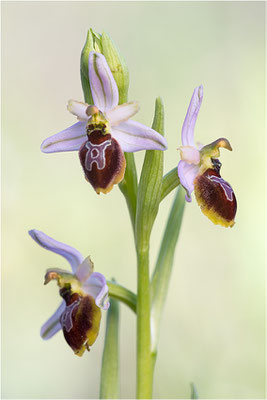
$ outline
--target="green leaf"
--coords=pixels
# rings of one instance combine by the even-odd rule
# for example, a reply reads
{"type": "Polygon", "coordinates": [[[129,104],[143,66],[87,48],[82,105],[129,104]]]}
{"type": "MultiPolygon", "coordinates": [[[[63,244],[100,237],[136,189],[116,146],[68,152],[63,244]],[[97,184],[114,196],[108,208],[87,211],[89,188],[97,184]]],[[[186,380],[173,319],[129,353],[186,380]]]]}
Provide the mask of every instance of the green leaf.
{"type": "Polygon", "coordinates": [[[104,348],[102,360],[101,378],[100,389],[100,399],[119,399],[119,302],[113,299],[110,299],[110,306],[107,313],[107,317],[106,332],[104,348]]]}
{"type": "Polygon", "coordinates": [[[190,383],[191,393],[191,394],[190,398],[193,399],[198,399],[199,397],[198,398],[198,393],[196,388],[194,384],[195,383],[190,383]]]}
{"type": "MultiPolygon", "coordinates": [[[[138,248],[148,246],[150,236],[153,225],[158,212],[161,195],[161,188],[162,184],[164,152],[159,150],[147,150],[146,153],[142,169],[138,190],[137,198],[136,221],[136,242],[138,248]]],[[[162,100],[157,97],[155,105],[155,113],[152,128],[163,135],[164,133],[164,110],[162,100]]]]}
{"type": "Polygon", "coordinates": [[[185,202],[184,190],[179,186],[169,216],[166,226],[161,245],[155,269],[153,275],[151,285],[152,296],[151,309],[152,340],[152,352],[156,352],[159,333],[159,329],[160,321],[168,290],[172,269],[175,250],[178,239],[183,217],[185,202]]]}

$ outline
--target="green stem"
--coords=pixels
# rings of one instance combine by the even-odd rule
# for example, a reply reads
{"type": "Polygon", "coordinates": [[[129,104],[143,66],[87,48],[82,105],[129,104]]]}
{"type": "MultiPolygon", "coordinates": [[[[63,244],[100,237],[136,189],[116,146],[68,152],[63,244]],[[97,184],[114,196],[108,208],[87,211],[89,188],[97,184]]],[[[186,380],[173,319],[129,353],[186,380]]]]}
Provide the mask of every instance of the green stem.
{"type": "Polygon", "coordinates": [[[101,379],[100,390],[100,399],[119,399],[119,302],[113,299],[110,299],[110,306],[107,313],[106,333],[105,340],[103,355],[102,360],[101,379]]]}
{"type": "Polygon", "coordinates": [[[135,161],[133,153],[124,153],[126,161],[126,168],[124,177],[123,181],[119,185],[119,187],[124,196],[126,200],[131,220],[133,231],[135,231],[135,223],[136,209],[137,187],[137,175],[135,161]]]}
{"type": "Polygon", "coordinates": [[[191,394],[190,398],[193,399],[197,399],[199,398],[198,393],[196,387],[193,382],[191,383],[190,384],[191,390],[191,394]]]}
{"type": "MultiPolygon", "coordinates": [[[[147,150],[144,161],[138,187],[137,198],[135,228],[135,236],[138,267],[137,315],[137,399],[148,399],[152,398],[153,378],[151,356],[151,340],[150,317],[150,289],[149,266],[149,245],[151,232],[155,219],[157,215],[160,201],[163,170],[163,152],[155,150],[147,150]]],[[[157,98],[155,104],[155,110],[152,128],[163,135],[164,133],[164,107],[161,99],[157,98]]]]}
{"type": "Polygon", "coordinates": [[[151,345],[150,340],[150,291],[149,268],[149,251],[147,247],[138,252],[137,258],[138,262],[138,283],[137,306],[137,399],[148,399],[152,398],[152,394],[153,380],[151,360],[150,347],[151,345]]]}
{"type": "Polygon", "coordinates": [[[180,179],[179,181],[177,170],[177,166],[170,171],[163,177],[161,192],[161,201],[174,189],[180,184],[180,179]]]}
{"type": "Polygon", "coordinates": [[[109,296],[122,302],[132,309],[132,311],[136,312],[136,309],[137,297],[134,293],[113,281],[108,281],[107,283],[109,290],[109,296]]]}

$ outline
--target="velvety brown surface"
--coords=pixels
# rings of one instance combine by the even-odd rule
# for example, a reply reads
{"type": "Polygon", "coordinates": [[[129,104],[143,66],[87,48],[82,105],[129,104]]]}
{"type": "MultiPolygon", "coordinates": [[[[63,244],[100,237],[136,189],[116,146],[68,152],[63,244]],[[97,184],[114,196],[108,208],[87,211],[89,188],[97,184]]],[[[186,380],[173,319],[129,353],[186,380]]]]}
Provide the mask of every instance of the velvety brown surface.
{"type": "Polygon", "coordinates": [[[228,183],[222,179],[219,173],[213,169],[209,169],[202,175],[197,177],[195,183],[199,192],[200,196],[208,209],[213,208],[220,216],[229,221],[233,220],[236,214],[237,204],[236,199],[234,193],[232,189],[228,183]],[[213,176],[218,178],[221,180],[221,184],[210,179],[213,176]],[[226,197],[225,188],[228,191],[232,200],[226,197]],[[221,186],[224,185],[225,189],[221,186]]]}
{"type": "Polygon", "coordinates": [[[88,150],[87,146],[87,142],[83,144],[79,152],[80,161],[83,168],[86,179],[90,182],[94,189],[100,188],[104,189],[108,187],[115,177],[120,174],[123,164],[124,156],[122,151],[118,143],[110,134],[102,135],[101,130],[96,130],[89,135],[88,141],[93,145],[99,145],[110,140],[111,140],[111,145],[107,146],[104,152],[105,154],[105,166],[103,169],[99,169],[95,161],[92,164],[92,169],[88,170],[86,167],[86,157],[88,150]]]}
{"type": "MultiPolygon", "coordinates": [[[[76,301],[77,305],[73,308],[70,314],[69,318],[71,318],[72,328],[68,331],[66,327],[62,326],[64,336],[67,342],[73,350],[75,352],[79,351],[83,345],[87,338],[86,334],[92,326],[92,305],[89,296],[83,297],[79,296],[77,293],[71,294],[68,292],[63,293],[63,297],[66,302],[67,307],[70,306],[76,301]]],[[[64,320],[64,315],[66,315],[66,309],[61,318],[61,321],[64,320]]]]}

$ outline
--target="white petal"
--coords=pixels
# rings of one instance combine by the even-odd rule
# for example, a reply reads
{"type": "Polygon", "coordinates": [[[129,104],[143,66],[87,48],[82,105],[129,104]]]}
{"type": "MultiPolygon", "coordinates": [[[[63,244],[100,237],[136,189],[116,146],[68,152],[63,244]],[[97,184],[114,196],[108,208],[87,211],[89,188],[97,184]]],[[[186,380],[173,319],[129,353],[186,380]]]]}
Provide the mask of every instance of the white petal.
{"type": "Polygon", "coordinates": [[[117,85],[105,58],[102,54],[94,52],[90,52],[88,65],[89,71],[89,78],[92,95],[94,103],[104,114],[108,110],[115,108],[118,104],[119,99],[119,95],[117,85]]]}
{"type": "Polygon", "coordinates": [[[78,119],[83,121],[87,121],[88,120],[88,116],[86,112],[89,106],[87,103],[80,102],[73,100],[69,100],[68,103],[67,108],[73,115],[77,116],[78,119]]]}
{"type": "Polygon", "coordinates": [[[195,147],[191,146],[180,146],[179,151],[180,149],[180,155],[182,160],[188,162],[186,163],[198,165],[200,161],[200,152],[195,147]]]}
{"type": "Polygon", "coordinates": [[[203,97],[203,87],[201,84],[199,87],[195,88],[188,109],[183,125],[182,130],[182,145],[185,146],[195,146],[194,141],[194,130],[197,117],[199,112],[203,97]]]}
{"type": "Polygon", "coordinates": [[[109,309],[108,292],[108,286],[107,286],[105,277],[100,273],[94,271],[83,285],[83,289],[90,295],[95,299],[95,302],[97,306],[105,310],[109,309]]]}
{"type": "Polygon", "coordinates": [[[77,122],[77,123],[62,131],[44,140],[41,146],[41,150],[45,153],[72,151],[79,150],[82,144],[86,142],[87,138],[86,131],[86,122],[77,122]]]}
{"type": "Polygon", "coordinates": [[[130,103],[125,103],[114,108],[106,112],[106,116],[111,126],[115,126],[120,124],[122,122],[126,121],[133,116],[139,111],[139,106],[138,102],[128,102],[130,103]]]}
{"type": "Polygon", "coordinates": [[[121,147],[124,152],[134,152],[142,150],[167,150],[167,142],[165,138],[160,134],[154,130],[136,121],[129,120],[126,122],[124,122],[114,128],[112,126],[111,132],[112,136],[118,141],[121,147]]]}
{"type": "Polygon", "coordinates": [[[57,241],[40,231],[34,229],[29,231],[30,236],[41,246],[46,249],[62,256],[70,263],[73,273],[75,273],[78,267],[82,262],[84,258],[79,251],[70,246],[63,243],[57,241]]]}
{"type": "Polygon", "coordinates": [[[188,202],[192,202],[191,196],[192,191],[193,193],[194,187],[194,181],[199,171],[199,167],[194,165],[195,164],[189,164],[184,161],[180,161],[178,165],[178,174],[180,181],[182,185],[185,189],[187,193],[185,197],[188,202]]]}
{"type": "Polygon", "coordinates": [[[84,260],[78,267],[76,271],[76,275],[77,277],[81,282],[85,282],[93,272],[94,266],[94,265],[89,256],[88,257],[84,259],[84,260]]]}
{"type": "Polygon", "coordinates": [[[52,315],[42,327],[40,332],[41,336],[44,340],[48,340],[49,339],[57,333],[61,328],[60,318],[65,309],[66,305],[65,306],[65,301],[62,301],[60,305],[53,315],[52,315]]]}

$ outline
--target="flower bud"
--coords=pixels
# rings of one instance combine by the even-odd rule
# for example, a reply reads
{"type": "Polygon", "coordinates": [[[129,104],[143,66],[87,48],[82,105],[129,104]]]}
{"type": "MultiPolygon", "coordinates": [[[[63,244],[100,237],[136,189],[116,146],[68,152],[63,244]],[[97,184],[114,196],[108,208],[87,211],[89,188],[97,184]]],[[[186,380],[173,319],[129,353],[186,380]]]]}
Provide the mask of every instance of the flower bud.
{"type": "Polygon", "coordinates": [[[105,57],[110,68],[114,78],[117,84],[119,92],[119,104],[127,102],[129,83],[129,73],[128,68],[124,59],[116,47],[114,43],[110,37],[107,33],[103,31],[101,39],[102,49],[102,53],[105,57]]]}
{"type": "Polygon", "coordinates": [[[90,87],[89,76],[88,66],[89,54],[91,51],[95,51],[101,53],[102,49],[100,35],[97,34],[90,29],[87,34],[87,36],[86,41],[81,54],[80,67],[81,81],[84,94],[85,101],[89,104],[93,104],[93,100],[90,87]]]}
{"type": "Polygon", "coordinates": [[[104,55],[116,82],[119,92],[119,103],[121,104],[126,102],[128,93],[129,81],[129,73],[124,59],[107,33],[103,32],[102,35],[97,33],[90,29],[87,35],[86,42],[82,51],[80,67],[82,84],[85,100],[89,104],[93,104],[93,102],[88,73],[88,65],[89,53],[93,51],[104,55]]]}

